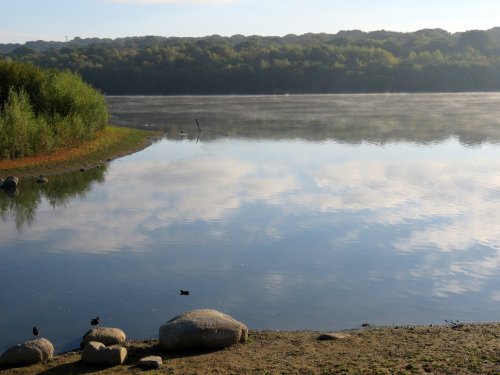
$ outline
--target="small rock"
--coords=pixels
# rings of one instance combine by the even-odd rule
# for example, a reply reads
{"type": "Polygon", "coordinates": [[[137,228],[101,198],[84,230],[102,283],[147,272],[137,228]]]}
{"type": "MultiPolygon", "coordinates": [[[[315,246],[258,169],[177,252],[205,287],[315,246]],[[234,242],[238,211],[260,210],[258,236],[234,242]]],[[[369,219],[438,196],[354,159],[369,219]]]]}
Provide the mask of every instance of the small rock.
{"type": "Polygon", "coordinates": [[[48,179],[46,178],[42,175],[41,175],[37,177],[36,180],[37,183],[43,183],[41,184],[48,183],[48,179]]]}
{"type": "Polygon", "coordinates": [[[180,350],[203,349],[218,349],[232,346],[245,341],[248,335],[248,328],[242,323],[223,313],[209,309],[200,309],[186,312],[170,320],[165,324],[160,327],[159,332],[160,345],[162,349],[176,351],[180,350]]]}
{"type": "Polygon", "coordinates": [[[84,168],[80,168],[80,172],[84,172],[86,170],[84,168]]]}
{"type": "Polygon", "coordinates": [[[352,335],[345,333],[325,333],[318,336],[317,340],[321,341],[334,340],[341,340],[349,338],[352,335]]]}
{"type": "Polygon", "coordinates": [[[163,362],[161,357],[157,356],[150,356],[140,359],[140,360],[138,364],[141,368],[148,369],[159,369],[161,366],[163,362]]]}
{"type": "Polygon", "coordinates": [[[3,182],[3,189],[6,190],[14,191],[17,189],[17,185],[19,180],[17,177],[13,176],[8,176],[3,182]]]}
{"type": "Polygon", "coordinates": [[[85,335],[84,334],[80,347],[83,348],[87,342],[93,341],[101,343],[107,346],[108,345],[122,344],[126,340],[126,336],[123,330],[118,328],[104,327],[100,327],[89,330],[85,335]]]}
{"type": "Polygon", "coordinates": [[[53,357],[54,352],[54,348],[52,344],[49,340],[42,338],[28,341],[22,344],[12,347],[4,352],[0,357],[0,365],[19,366],[29,365],[47,361],[53,357]]]}
{"type": "Polygon", "coordinates": [[[127,350],[120,346],[115,345],[108,347],[99,342],[91,341],[85,344],[82,354],[82,361],[88,363],[94,364],[103,365],[115,366],[123,364],[127,356],[127,350]]]}
{"type": "Polygon", "coordinates": [[[368,323],[362,323],[362,325],[361,326],[365,328],[372,326],[368,323]]]}

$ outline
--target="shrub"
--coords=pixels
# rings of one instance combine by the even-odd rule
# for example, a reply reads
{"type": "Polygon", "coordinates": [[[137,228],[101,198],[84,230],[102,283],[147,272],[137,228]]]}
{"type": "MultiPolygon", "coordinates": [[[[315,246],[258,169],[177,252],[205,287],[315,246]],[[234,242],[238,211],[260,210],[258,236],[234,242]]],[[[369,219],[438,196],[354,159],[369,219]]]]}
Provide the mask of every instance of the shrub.
{"type": "Polygon", "coordinates": [[[12,159],[25,156],[30,155],[34,146],[32,141],[33,135],[36,131],[36,119],[33,113],[28,96],[23,89],[19,92],[11,90],[0,116],[0,129],[1,137],[0,148],[3,158],[12,159]]]}
{"type": "Polygon", "coordinates": [[[73,145],[95,137],[96,131],[102,129],[107,125],[109,116],[103,95],[86,83],[76,74],[67,71],[45,70],[28,65],[14,62],[0,61],[0,157],[4,159],[12,159],[50,150],[54,147],[73,145]]]}

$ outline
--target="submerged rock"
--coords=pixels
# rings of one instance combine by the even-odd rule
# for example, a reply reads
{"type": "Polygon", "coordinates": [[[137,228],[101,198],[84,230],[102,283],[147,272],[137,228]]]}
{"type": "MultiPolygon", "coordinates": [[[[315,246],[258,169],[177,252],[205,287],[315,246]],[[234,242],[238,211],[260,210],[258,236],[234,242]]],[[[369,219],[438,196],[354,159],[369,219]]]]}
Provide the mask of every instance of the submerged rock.
{"type": "Polygon", "coordinates": [[[86,343],[82,353],[82,361],[88,363],[94,364],[114,366],[118,365],[123,364],[127,356],[127,350],[123,347],[115,345],[108,347],[99,342],[91,341],[86,343]]]}
{"type": "Polygon", "coordinates": [[[148,369],[159,369],[161,366],[163,362],[161,357],[157,356],[150,356],[140,359],[140,360],[138,364],[141,368],[148,369]]]}
{"type": "Polygon", "coordinates": [[[209,309],[202,309],[186,312],[172,319],[160,327],[159,332],[160,345],[162,349],[175,351],[179,350],[202,349],[218,349],[232,346],[244,341],[248,335],[248,328],[242,323],[223,313],[209,309]]]}
{"type": "Polygon", "coordinates": [[[54,352],[54,348],[51,342],[44,338],[39,338],[37,339],[28,341],[22,344],[17,345],[5,351],[0,357],[0,365],[17,366],[24,366],[47,361],[53,357],[54,352]]]}
{"type": "Polygon", "coordinates": [[[85,334],[80,345],[82,349],[86,343],[93,341],[101,343],[107,346],[108,345],[122,344],[126,340],[126,336],[123,330],[118,328],[104,327],[99,327],[90,330],[85,334]]]}

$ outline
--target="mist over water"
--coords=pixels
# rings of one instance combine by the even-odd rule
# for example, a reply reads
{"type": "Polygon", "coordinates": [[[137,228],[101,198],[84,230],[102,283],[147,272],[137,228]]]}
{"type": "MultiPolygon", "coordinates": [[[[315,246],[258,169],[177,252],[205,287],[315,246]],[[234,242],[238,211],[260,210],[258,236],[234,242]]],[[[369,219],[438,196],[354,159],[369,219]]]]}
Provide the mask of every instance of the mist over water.
{"type": "Polygon", "coordinates": [[[0,193],[0,283],[3,287],[0,320],[0,350],[29,338],[33,323],[61,350],[77,347],[93,316],[100,315],[103,326],[119,326],[132,338],[156,337],[160,324],[181,312],[196,308],[215,308],[231,315],[253,328],[334,330],[356,328],[364,322],[387,325],[443,323],[445,318],[466,321],[497,321],[500,298],[498,269],[500,264],[500,233],[496,225],[500,218],[500,94],[420,95],[358,95],[258,97],[108,97],[114,124],[159,129],[166,134],[146,150],[111,162],[106,168],[51,178],[48,185],[40,186],[28,180],[21,181],[16,198],[0,193]],[[179,289],[190,289],[190,297],[180,297],[179,289]]]}

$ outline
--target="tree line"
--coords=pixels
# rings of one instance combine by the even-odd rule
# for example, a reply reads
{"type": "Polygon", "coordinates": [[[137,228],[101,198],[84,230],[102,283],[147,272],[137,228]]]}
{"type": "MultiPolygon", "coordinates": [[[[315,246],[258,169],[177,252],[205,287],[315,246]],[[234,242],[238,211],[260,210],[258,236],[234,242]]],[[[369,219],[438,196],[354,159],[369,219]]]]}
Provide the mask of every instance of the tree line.
{"type": "Polygon", "coordinates": [[[86,39],[76,38],[68,42],[29,42],[22,45],[0,45],[0,59],[27,62],[46,68],[68,69],[81,75],[86,81],[108,94],[270,94],[303,93],[378,92],[428,92],[493,91],[500,90],[500,27],[484,31],[474,30],[453,34],[441,29],[426,29],[410,33],[391,32],[383,30],[368,33],[357,30],[343,31],[336,34],[318,34],[288,35],[281,37],[241,36],[222,37],[217,35],[199,38],[170,38],[153,36],[111,39],[86,39]]]}

